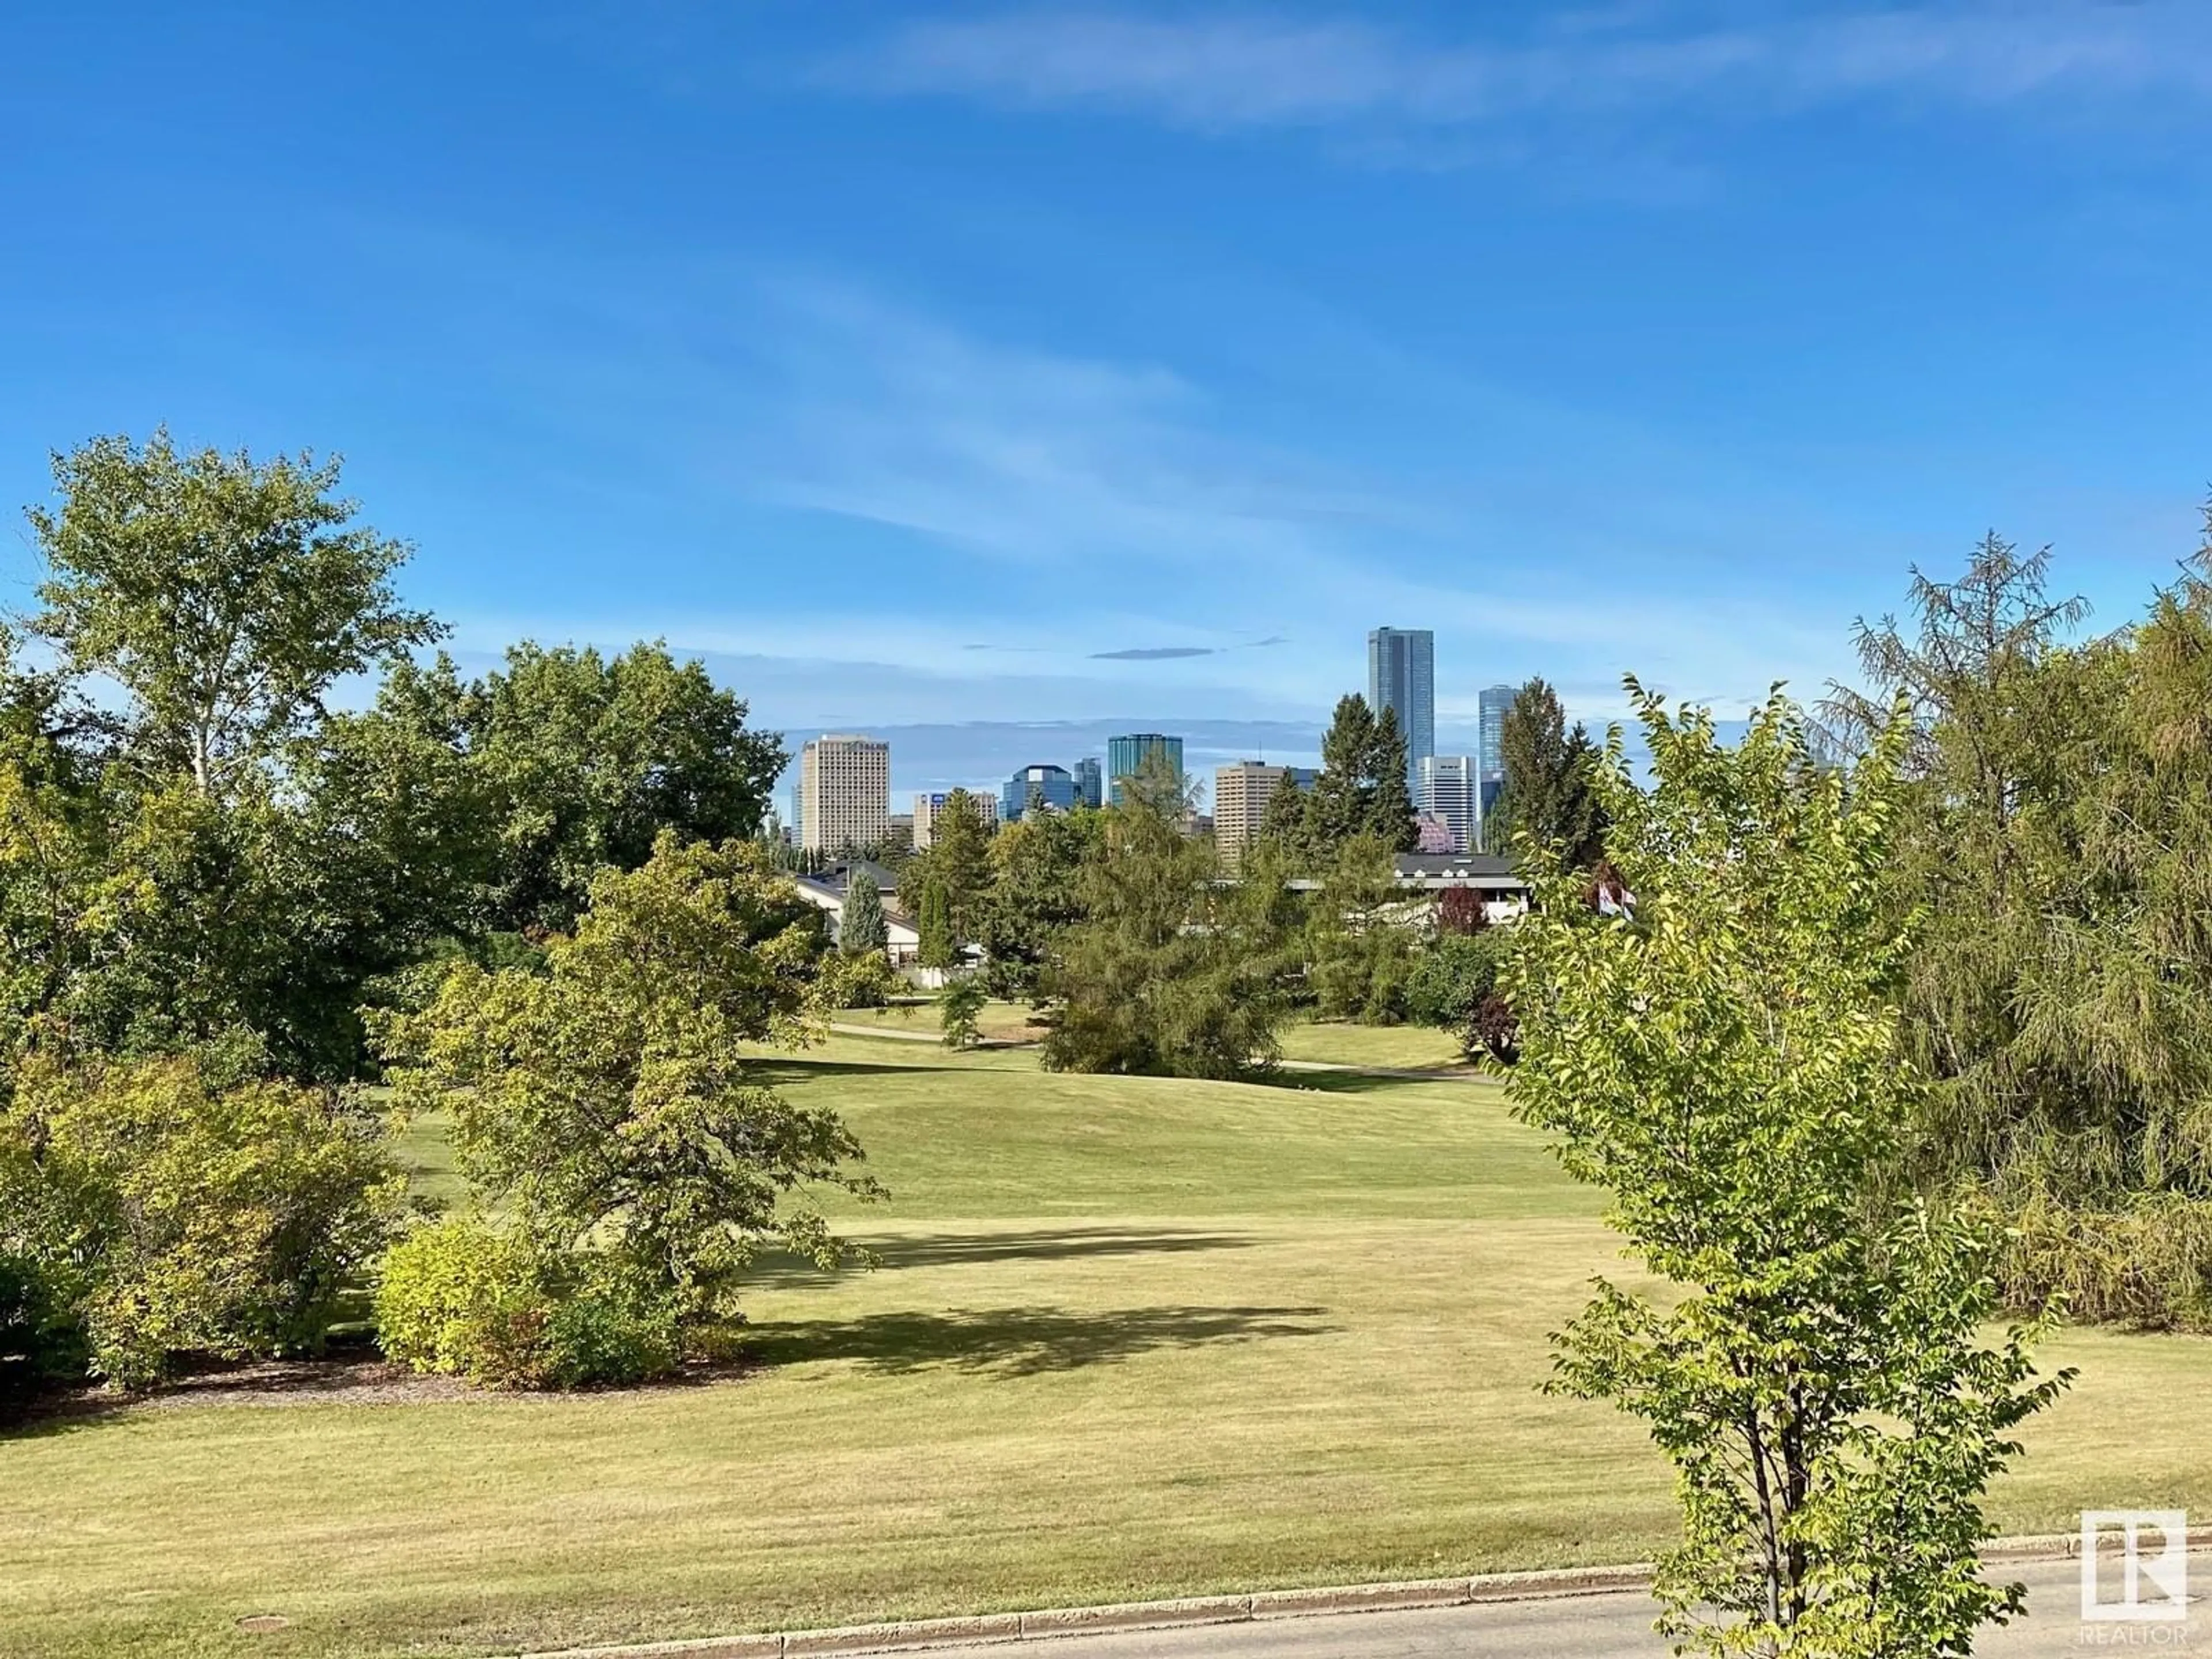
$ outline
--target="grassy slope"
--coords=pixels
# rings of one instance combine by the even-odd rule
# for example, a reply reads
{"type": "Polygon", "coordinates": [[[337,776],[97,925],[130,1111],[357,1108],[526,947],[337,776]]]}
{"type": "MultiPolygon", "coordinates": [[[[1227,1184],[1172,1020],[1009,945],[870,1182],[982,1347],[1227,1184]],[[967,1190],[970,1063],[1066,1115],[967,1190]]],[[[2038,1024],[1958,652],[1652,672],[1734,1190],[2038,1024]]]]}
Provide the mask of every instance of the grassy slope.
{"type": "MultiPolygon", "coordinates": [[[[0,1654],[452,1652],[1640,1555],[1664,1540],[1670,1519],[1667,1474],[1633,1428],[1601,1407],[1541,1398],[1544,1339],[1613,1258],[1589,1195],[1564,1183],[1486,1086],[1317,1077],[1304,1090],[1040,1076],[1024,1054],[969,1056],[859,1039],[786,1069],[793,1086],[836,1094],[896,1197],[888,1208],[839,1215],[883,1255],[879,1271],[834,1279],[772,1263],[753,1302],[764,1370],[728,1384],[568,1399],[489,1398],[441,1404],[142,1409],[0,1444],[0,1654]],[[296,1621],[278,1638],[237,1634],[236,1618],[271,1609],[296,1621]]],[[[2009,1529],[2062,1527],[2081,1505],[2212,1505],[2212,1349],[2199,1341],[2070,1335],[2060,1347],[2086,1374],[2000,1495],[1996,1520],[2009,1529]]]]}
{"type": "MultiPolygon", "coordinates": [[[[941,1011],[933,1001],[908,1001],[878,1009],[849,1009],[838,1012],[835,1020],[839,1024],[881,1026],[888,1030],[936,1036],[941,1032],[941,1011]]],[[[1031,1024],[1032,1011],[1026,1004],[994,1000],[986,1003],[977,1017],[978,1032],[986,1039],[1002,1042],[1031,1042],[1042,1035],[1042,1028],[1031,1024]]]]}
{"type": "Polygon", "coordinates": [[[1380,1027],[1333,1022],[1286,1025],[1279,1036],[1284,1059],[1294,1060],[1317,1060],[1375,1067],[1438,1070],[1472,1073],[1456,1033],[1419,1025],[1380,1027]]]}

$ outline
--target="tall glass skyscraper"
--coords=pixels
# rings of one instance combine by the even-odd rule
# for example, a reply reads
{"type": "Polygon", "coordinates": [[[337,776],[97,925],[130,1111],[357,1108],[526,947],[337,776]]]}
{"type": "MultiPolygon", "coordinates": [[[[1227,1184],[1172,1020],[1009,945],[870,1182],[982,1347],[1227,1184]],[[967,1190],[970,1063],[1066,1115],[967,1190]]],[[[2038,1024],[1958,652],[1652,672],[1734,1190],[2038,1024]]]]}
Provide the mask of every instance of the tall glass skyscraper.
{"type": "Polygon", "coordinates": [[[1504,718],[1517,694],[1517,687],[1498,684],[1484,690],[1479,695],[1479,757],[1482,779],[1486,781],[1503,781],[1502,733],[1504,718]]]}
{"type": "Polygon", "coordinates": [[[1157,752],[1165,757],[1178,781],[1183,777],[1183,742],[1181,737],[1146,732],[1111,736],[1108,741],[1107,774],[1110,802],[1119,805],[1124,799],[1124,781],[1137,774],[1146,755],[1157,752]]]}
{"type": "Polygon", "coordinates": [[[1369,703],[1378,714],[1386,708],[1393,711],[1407,743],[1408,793],[1418,801],[1422,762],[1435,753],[1434,713],[1433,633],[1430,630],[1407,630],[1382,626],[1369,634],[1369,703]]]}
{"type": "MultiPolygon", "coordinates": [[[[1486,820],[1496,806],[1504,780],[1502,739],[1504,720],[1517,694],[1517,688],[1509,685],[1497,685],[1483,690],[1479,695],[1480,816],[1486,820]]],[[[1488,847],[1486,840],[1485,850],[1494,852],[1501,849],[1488,847]]]]}
{"type": "Polygon", "coordinates": [[[1073,771],[1078,805],[1096,808],[1103,805],[1103,781],[1101,763],[1096,758],[1087,757],[1078,760],[1073,771]]]}

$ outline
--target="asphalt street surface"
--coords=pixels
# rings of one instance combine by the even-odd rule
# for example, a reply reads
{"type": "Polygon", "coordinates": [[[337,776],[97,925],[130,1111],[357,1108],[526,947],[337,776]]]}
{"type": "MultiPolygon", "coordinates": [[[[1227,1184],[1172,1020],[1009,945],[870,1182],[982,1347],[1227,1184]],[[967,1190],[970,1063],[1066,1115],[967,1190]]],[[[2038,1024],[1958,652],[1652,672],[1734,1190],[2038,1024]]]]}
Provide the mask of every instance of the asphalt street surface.
{"type": "MultiPolygon", "coordinates": [[[[975,1656],[1034,1652],[1037,1659],[1506,1659],[1510,1656],[1572,1655],[1577,1659],[1662,1659],[1668,1648],[1650,1629],[1656,1609],[1641,1593],[1611,1594],[1399,1612],[1322,1615],[1183,1629],[1129,1632],[939,1650],[975,1656]]],[[[1974,1650],[1989,1659],[2041,1659],[2092,1652],[2194,1654],[2212,1659],[2212,1554],[2198,1553],[2189,1561],[2195,1576],[2187,1618],[2177,1622],[2082,1620],[2080,1565],[2072,1561],[2003,1564],[1993,1575],[2028,1586],[2028,1616],[1983,1634],[1974,1650]]]]}

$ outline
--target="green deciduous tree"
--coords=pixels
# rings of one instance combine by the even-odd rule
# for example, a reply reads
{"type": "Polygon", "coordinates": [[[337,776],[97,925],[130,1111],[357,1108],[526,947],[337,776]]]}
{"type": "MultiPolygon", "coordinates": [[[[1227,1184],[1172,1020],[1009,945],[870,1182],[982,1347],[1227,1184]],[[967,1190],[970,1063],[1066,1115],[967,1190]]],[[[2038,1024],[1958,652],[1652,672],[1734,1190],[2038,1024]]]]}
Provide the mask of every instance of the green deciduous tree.
{"type": "Polygon", "coordinates": [[[787,758],[779,736],[748,729],[746,703],[714,684],[699,662],[678,662],[656,641],[610,659],[590,648],[545,647],[527,642],[509,648],[503,667],[459,690],[459,726],[481,794],[496,817],[498,861],[492,898],[493,926],[502,929],[564,931],[573,921],[600,868],[635,869],[646,860],[663,830],[684,840],[717,842],[755,835],[787,758]]]}
{"type": "Polygon", "coordinates": [[[992,842],[993,877],[979,915],[975,940],[984,949],[991,989],[1004,997],[1034,996],[1044,965],[1063,933],[1085,915],[1079,875],[1085,857],[1103,833],[1103,819],[1099,811],[1085,807],[1066,812],[1036,811],[1001,830],[992,842]]]}
{"type": "Polygon", "coordinates": [[[1504,976],[1520,1020],[1521,1058],[1507,1085],[1517,1113],[1551,1136],[1568,1172],[1612,1192],[1609,1220],[1646,1267],[1679,1289],[1663,1304],[1608,1282],[1559,1340],[1559,1389],[1613,1400],[1646,1422],[1680,1474],[1684,1542],[1662,1559],[1655,1585],[1665,1632],[1686,1646],[1722,1655],[1916,1656],[1965,1653],[1981,1623],[2018,1608],[2021,1592],[1981,1578],[1982,1492],[2017,1449],[2010,1432],[2067,1380],[2036,1378],[2028,1355],[2043,1322],[1984,1344],[1998,1231],[1966,1213],[1876,1200],[1913,1123],[1922,1083],[1899,1055],[1892,985],[1907,943],[1884,901],[1906,726],[1890,722],[1850,772],[1816,766],[1796,710],[1778,695],[1755,714],[1739,749],[1722,747],[1705,713],[1674,716],[1631,681],[1656,779],[1649,793],[1632,783],[1617,739],[1594,777],[1612,823],[1608,852],[1639,901],[1635,918],[1600,916],[1583,902],[1587,877],[1558,856],[1532,860],[1536,908],[1518,927],[1504,976]]]}
{"type": "Polygon", "coordinates": [[[109,678],[128,698],[131,761],[158,774],[182,772],[202,793],[222,792],[247,769],[267,761],[320,713],[322,698],[335,680],[395,659],[441,632],[428,616],[398,605],[390,581],[409,550],[354,522],[357,504],[337,495],[337,463],[178,450],[163,430],[139,447],[125,437],[100,438],[52,459],[59,507],[31,508],[28,521],[48,574],[36,591],[43,609],[31,623],[72,672],[109,678]]]}
{"type": "Polygon", "coordinates": [[[1470,933],[1441,933],[1419,957],[1405,985],[1406,1018],[1420,1024],[1465,1031],[1474,1020],[1477,1011],[1495,990],[1499,963],[1510,945],[1510,928],[1489,928],[1470,933]]]}
{"type": "Polygon", "coordinates": [[[1056,1007],[1042,1058],[1048,1069],[1237,1078],[1271,1070],[1278,1053],[1274,1033],[1288,1006],[1282,987],[1289,913],[1279,871],[1267,857],[1249,858],[1238,882],[1218,881],[1212,844],[1185,834],[1190,800],[1171,769],[1149,757],[1119,803],[1106,811],[1103,833],[1085,858],[1079,881],[1085,919],[1068,929],[1043,975],[1043,990],[1056,1007]]]}
{"type": "Polygon", "coordinates": [[[749,842],[685,846],[666,833],[637,872],[602,871],[575,933],[549,945],[544,972],[456,966],[423,1012],[386,1017],[381,1039],[404,1106],[451,1112],[457,1166],[479,1201],[524,1236],[551,1273],[567,1282],[620,1282],[646,1301],[670,1298],[685,1330],[708,1333],[735,1318],[739,1279],[762,1240],[771,1236],[827,1266],[840,1252],[817,1212],[785,1200],[810,1182],[874,1195],[874,1183],[850,1170],[861,1149],[834,1111],[788,1102],[742,1055],[754,1043],[794,1047],[807,1040],[823,1009],[825,943],[819,915],[749,842]]]}
{"type": "Polygon", "coordinates": [[[147,896],[136,881],[112,875],[108,862],[108,828],[95,769],[60,740],[54,727],[55,687],[43,677],[24,674],[15,667],[13,637],[0,629],[0,1098],[16,1059],[36,1042],[70,1041],[90,972],[119,949],[123,927],[147,896]]]}

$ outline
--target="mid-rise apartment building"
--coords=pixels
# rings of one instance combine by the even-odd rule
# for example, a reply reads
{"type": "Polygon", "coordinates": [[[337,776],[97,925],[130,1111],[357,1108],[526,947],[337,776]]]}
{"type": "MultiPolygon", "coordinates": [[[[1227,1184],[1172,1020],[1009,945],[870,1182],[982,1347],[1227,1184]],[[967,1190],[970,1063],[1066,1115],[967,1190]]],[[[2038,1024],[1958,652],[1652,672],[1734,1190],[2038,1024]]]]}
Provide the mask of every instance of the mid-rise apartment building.
{"type": "Polygon", "coordinates": [[[808,741],[802,749],[798,805],[800,815],[800,846],[811,851],[834,854],[848,849],[880,847],[889,832],[889,744],[861,735],[832,733],[808,741]]]}
{"type": "Polygon", "coordinates": [[[1213,787],[1212,833],[1224,867],[1232,871],[1239,865],[1245,848],[1257,839],[1269,805],[1278,790],[1285,787],[1311,789],[1316,775],[1315,769],[1243,761],[1216,768],[1213,787]]]}

